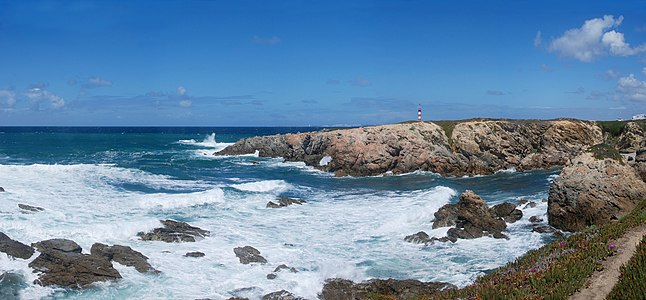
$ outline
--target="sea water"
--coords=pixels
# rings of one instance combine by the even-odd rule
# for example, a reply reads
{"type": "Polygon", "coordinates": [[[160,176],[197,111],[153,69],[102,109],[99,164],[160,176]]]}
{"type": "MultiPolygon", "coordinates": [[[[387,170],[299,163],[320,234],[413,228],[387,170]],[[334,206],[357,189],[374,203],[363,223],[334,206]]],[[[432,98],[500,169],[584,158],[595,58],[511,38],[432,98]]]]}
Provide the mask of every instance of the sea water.
{"type": "Polygon", "coordinates": [[[550,181],[558,174],[558,170],[526,172],[507,171],[488,176],[445,178],[429,172],[415,172],[398,176],[350,177],[338,178],[299,163],[249,155],[220,157],[212,154],[243,137],[317,130],[321,128],[38,128],[0,127],[0,185],[7,191],[0,194],[0,231],[26,244],[52,238],[74,239],[87,253],[94,242],[129,246],[149,257],[149,263],[162,274],[141,274],[133,268],[113,263],[124,279],[97,284],[94,288],[76,291],[40,286],[32,283],[38,276],[27,266],[38,254],[27,260],[13,259],[0,252],[0,273],[8,273],[0,283],[0,298],[41,299],[225,299],[235,296],[257,299],[268,293],[284,289],[304,298],[315,299],[327,278],[343,278],[359,281],[375,278],[416,279],[426,281],[446,281],[462,287],[471,283],[476,277],[512,261],[527,251],[544,245],[550,238],[531,231],[529,217],[536,215],[546,220],[546,199],[550,181]],[[467,189],[473,190],[491,205],[521,198],[539,203],[535,208],[523,208],[523,218],[507,227],[508,240],[488,238],[422,245],[404,242],[404,236],[423,231],[435,237],[444,236],[448,228],[432,229],[433,214],[443,205],[456,202],[460,193],[467,189]],[[210,231],[211,236],[193,243],[169,243],[139,240],[136,233],[160,227],[163,219],[183,221],[210,231]],[[232,248],[249,245],[257,248],[269,263],[242,265],[236,257],[232,248]],[[279,196],[302,198],[307,203],[275,209],[266,208],[266,204],[279,196]],[[297,273],[282,271],[272,280],[266,278],[281,263],[297,269],[297,273]],[[17,208],[19,203],[42,207],[42,212],[26,213],[17,208]],[[202,258],[183,257],[192,250],[206,253],[202,258]]]}

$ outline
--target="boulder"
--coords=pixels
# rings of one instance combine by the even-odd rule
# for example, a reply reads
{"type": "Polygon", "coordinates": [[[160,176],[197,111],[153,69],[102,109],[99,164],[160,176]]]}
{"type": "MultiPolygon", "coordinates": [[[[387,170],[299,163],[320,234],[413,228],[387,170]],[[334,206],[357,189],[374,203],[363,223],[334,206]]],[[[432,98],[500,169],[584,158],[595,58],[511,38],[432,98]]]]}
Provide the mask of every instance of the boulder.
{"type": "Polygon", "coordinates": [[[450,241],[455,242],[458,240],[453,238],[447,237],[438,238],[436,237],[429,237],[429,235],[423,231],[419,232],[405,237],[404,240],[411,243],[423,244],[430,245],[428,244],[433,244],[435,241],[446,242],[450,241]]]}
{"type": "Polygon", "coordinates": [[[500,233],[507,228],[505,221],[497,217],[490,212],[489,208],[482,198],[472,191],[468,190],[461,194],[457,205],[458,209],[458,218],[456,222],[456,227],[453,231],[454,234],[448,234],[449,237],[453,236],[459,238],[475,238],[480,237],[486,234],[495,234],[500,233]],[[455,231],[461,231],[459,233],[455,231]]]}
{"type": "Polygon", "coordinates": [[[638,202],[646,198],[646,184],[635,173],[632,168],[623,162],[620,155],[598,151],[593,148],[594,153],[590,152],[583,153],[571,161],[562,171],[560,175],[550,186],[548,202],[548,223],[556,228],[567,231],[578,231],[590,225],[602,225],[619,218],[632,210],[638,202]]]}
{"type": "Polygon", "coordinates": [[[458,208],[457,204],[447,204],[442,206],[438,211],[434,213],[435,220],[434,220],[432,228],[434,229],[442,227],[447,227],[456,225],[457,218],[458,214],[458,208]]]}
{"type": "Polygon", "coordinates": [[[449,289],[457,289],[457,287],[451,284],[442,282],[423,282],[415,280],[375,279],[360,283],[355,283],[349,280],[336,278],[326,280],[322,291],[318,296],[324,300],[361,300],[374,299],[375,295],[393,296],[396,299],[406,299],[431,298],[434,293],[449,289]]]}
{"type": "Polygon", "coordinates": [[[41,272],[38,279],[33,282],[45,286],[58,286],[68,288],[83,288],[93,283],[103,281],[113,280],[122,278],[118,271],[114,269],[110,261],[105,256],[81,254],[82,248],[72,240],[56,239],[38,242],[32,245],[42,253],[28,265],[36,271],[41,272]]]}
{"type": "Polygon", "coordinates": [[[267,263],[266,259],[260,255],[260,251],[250,246],[245,246],[243,247],[237,247],[233,249],[235,254],[239,259],[240,263],[245,264],[256,263],[260,263],[262,264],[267,263]]]}
{"type": "Polygon", "coordinates": [[[539,216],[533,216],[529,218],[529,221],[532,223],[538,223],[543,222],[543,219],[539,216]]]}
{"type": "Polygon", "coordinates": [[[4,188],[2,187],[0,187],[0,192],[5,192],[4,188]]]}
{"type": "Polygon", "coordinates": [[[294,296],[293,294],[287,291],[283,290],[279,291],[278,291],[264,295],[261,300],[304,300],[303,298],[294,296]]]}
{"type": "Polygon", "coordinates": [[[290,267],[284,264],[281,264],[275,268],[273,272],[280,272],[282,270],[287,270],[292,273],[298,273],[298,270],[293,267],[290,267]]]}
{"type": "Polygon", "coordinates": [[[18,207],[23,210],[29,212],[37,212],[44,211],[44,208],[35,206],[32,206],[24,204],[18,204],[18,207]]]}
{"type": "Polygon", "coordinates": [[[554,235],[559,237],[563,236],[563,233],[560,231],[551,226],[545,225],[540,225],[536,226],[536,225],[532,227],[532,232],[535,232],[543,234],[544,233],[549,233],[554,234],[554,235]]]}
{"type": "Polygon", "coordinates": [[[205,255],[204,253],[196,251],[197,252],[189,252],[184,255],[186,257],[196,257],[194,258],[204,257],[205,255]]]}
{"type": "Polygon", "coordinates": [[[91,254],[105,257],[109,260],[117,262],[123,265],[135,267],[136,270],[141,273],[150,272],[158,272],[147,261],[148,257],[128,246],[116,245],[110,246],[100,243],[94,243],[91,248],[91,254]]]}
{"type": "Polygon", "coordinates": [[[533,201],[529,201],[523,208],[524,209],[531,208],[535,208],[537,205],[537,203],[533,201]]]}
{"type": "Polygon", "coordinates": [[[279,196],[281,197],[277,197],[277,199],[278,203],[273,203],[275,202],[270,201],[267,203],[266,208],[278,208],[288,206],[294,204],[302,205],[302,204],[307,202],[301,199],[291,198],[283,196],[279,196]]]}
{"type": "Polygon", "coordinates": [[[523,214],[520,210],[516,209],[516,205],[506,202],[494,206],[490,209],[490,213],[498,218],[502,218],[505,222],[509,223],[513,223],[522,218],[523,214]]]}
{"type": "Polygon", "coordinates": [[[164,227],[152,229],[154,230],[148,233],[140,232],[137,234],[142,240],[149,241],[161,241],[170,243],[175,242],[194,242],[198,239],[209,236],[210,232],[190,225],[184,222],[180,222],[172,220],[163,220],[165,221],[160,221],[164,227]]]}
{"type": "Polygon", "coordinates": [[[10,238],[4,233],[0,232],[0,252],[6,253],[8,255],[15,258],[28,259],[33,255],[34,251],[32,247],[28,246],[10,238]]]}

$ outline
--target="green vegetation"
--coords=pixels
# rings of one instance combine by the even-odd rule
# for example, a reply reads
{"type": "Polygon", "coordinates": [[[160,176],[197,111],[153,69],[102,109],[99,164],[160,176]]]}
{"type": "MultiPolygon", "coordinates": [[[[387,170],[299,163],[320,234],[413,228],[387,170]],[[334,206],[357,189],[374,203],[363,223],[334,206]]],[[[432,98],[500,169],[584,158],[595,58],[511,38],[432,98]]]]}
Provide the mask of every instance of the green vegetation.
{"type": "Polygon", "coordinates": [[[613,146],[606,144],[599,144],[589,147],[588,152],[594,153],[593,154],[596,159],[602,159],[609,158],[617,161],[623,164],[623,160],[621,155],[613,146]]]}
{"type": "Polygon", "coordinates": [[[646,299],[646,235],[639,244],[635,253],[629,262],[621,267],[621,275],[618,282],[614,287],[610,294],[606,299],[612,300],[641,299],[646,299]]]}
{"type": "Polygon", "coordinates": [[[638,124],[642,129],[646,130],[646,120],[628,120],[624,121],[597,121],[598,126],[601,128],[604,135],[607,134],[609,143],[615,143],[618,137],[620,136],[624,129],[626,124],[630,122],[634,122],[638,124]]]}
{"type": "MultiPolygon", "coordinates": [[[[646,223],[646,200],[643,200],[633,211],[616,222],[603,226],[590,226],[584,231],[553,242],[538,249],[532,250],[523,256],[490,274],[485,275],[479,278],[471,285],[459,290],[440,292],[431,295],[421,296],[414,299],[566,299],[578,290],[582,288],[590,276],[602,266],[601,262],[609,256],[616,254],[617,249],[614,245],[615,241],[630,229],[646,223]]],[[[635,293],[643,292],[644,278],[646,268],[644,242],[635,263],[626,267],[623,278],[635,293]],[[639,287],[641,283],[641,289],[631,287],[639,287]]],[[[619,294],[617,299],[641,299],[639,298],[623,298],[625,294],[619,294]]]]}
{"type": "Polygon", "coordinates": [[[450,145],[452,140],[451,139],[453,130],[458,123],[462,122],[464,121],[446,120],[440,120],[436,121],[431,121],[441,127],[444,131],[448,139],[450,145]]]}

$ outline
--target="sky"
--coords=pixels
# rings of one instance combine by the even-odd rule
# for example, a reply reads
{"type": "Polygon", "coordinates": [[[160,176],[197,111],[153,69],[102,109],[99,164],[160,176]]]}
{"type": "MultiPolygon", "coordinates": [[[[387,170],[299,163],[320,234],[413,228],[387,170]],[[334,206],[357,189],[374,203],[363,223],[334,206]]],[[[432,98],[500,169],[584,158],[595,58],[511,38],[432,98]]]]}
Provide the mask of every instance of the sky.
{"type": "Polygon", "coordinates": [[[188,0],[78,1],[0,0],[0,126],[330,126],[384,124],[416,119],[418,104],[422,106],[424,120],[483,118],[548,119],[563,117],[596,120],[625,119],[646,111],[646,1],[305,1],[224,1],[188,0]]]}

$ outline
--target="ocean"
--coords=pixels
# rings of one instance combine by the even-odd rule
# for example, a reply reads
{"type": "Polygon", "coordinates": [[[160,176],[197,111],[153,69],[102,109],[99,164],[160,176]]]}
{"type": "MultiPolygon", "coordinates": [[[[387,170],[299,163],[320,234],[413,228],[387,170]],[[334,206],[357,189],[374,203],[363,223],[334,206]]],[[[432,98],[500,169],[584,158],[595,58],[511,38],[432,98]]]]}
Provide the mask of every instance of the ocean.
{"type": "Polygon", "coordinates": [[[264,158],[253,155],[219,157],[212,154],[243,137],[320,130],[314,127],[296,128],[217,128],[19,127],[0,127],[0,185],[7,191],[0,194],[0,231],[26,244],[52,238],[74,239],[88,254],[92,243],[116,244],[129,246],[149,257],[149,263],[162,274],[141,274],[133,268],[113,263],[124,279],[98,284],[94,288],[77,291],[44,287],[32,283],[37,277],[27,265],[37,254],[28,260],[12,259],[0,252],[0,272],[16,274],[19,280],[0,280],[0,299],[193,299],[200,298],[223,299],[235,296],[259,299],[265,294],[283,289],[308,299],[316,299],[326,279],[338,277],[359,281],[375,278],[416,279],[426,281],[445,281],[461,286],[471,283],[475,278],[549,242],[550,236],[531,232],[529,217],[536,215],[546,220],[548,184],[558,175],[559,170],[520,172],[505,170],[492,175],[463,178],[445,178],[429,172],[415,172],[396,176],[350,177],[337,178],[297,162],[284,162],[279,158],[264,158]],[[444,204],[457,202],[459,194],[467,189],[473,190],[491,205],[523,199],[538,202],[536,207],[523,209],[523,218],[507,227],[508,240],[488,238],[422,245],[405,242],[403,237],[423,230],[432,236],[443,237],[449,228],[432,229],[433,214],[444,204]],[[183,221],[210,231],[211,236],[193,243],[169,243],[139,240],[136,233],[162,226],[158,221],[165,219],[183,221]],[[257,248],[267,260],[267,264],[242,265],[234,255],[233,248],[250,245],[257,248]],[[279,196],[302,198],[307,203],[275,209],[266,208],[266,204],[279,196]],[[297,273],[282,271],[272,280],[266,278],[281,263],[297,269],[297,273]],[[42,212],[26,214],[17,207],[20,203],[45,208],[42,212]],[[202,258],[183,257],[192,250],[206,253],[202,258]]]}

